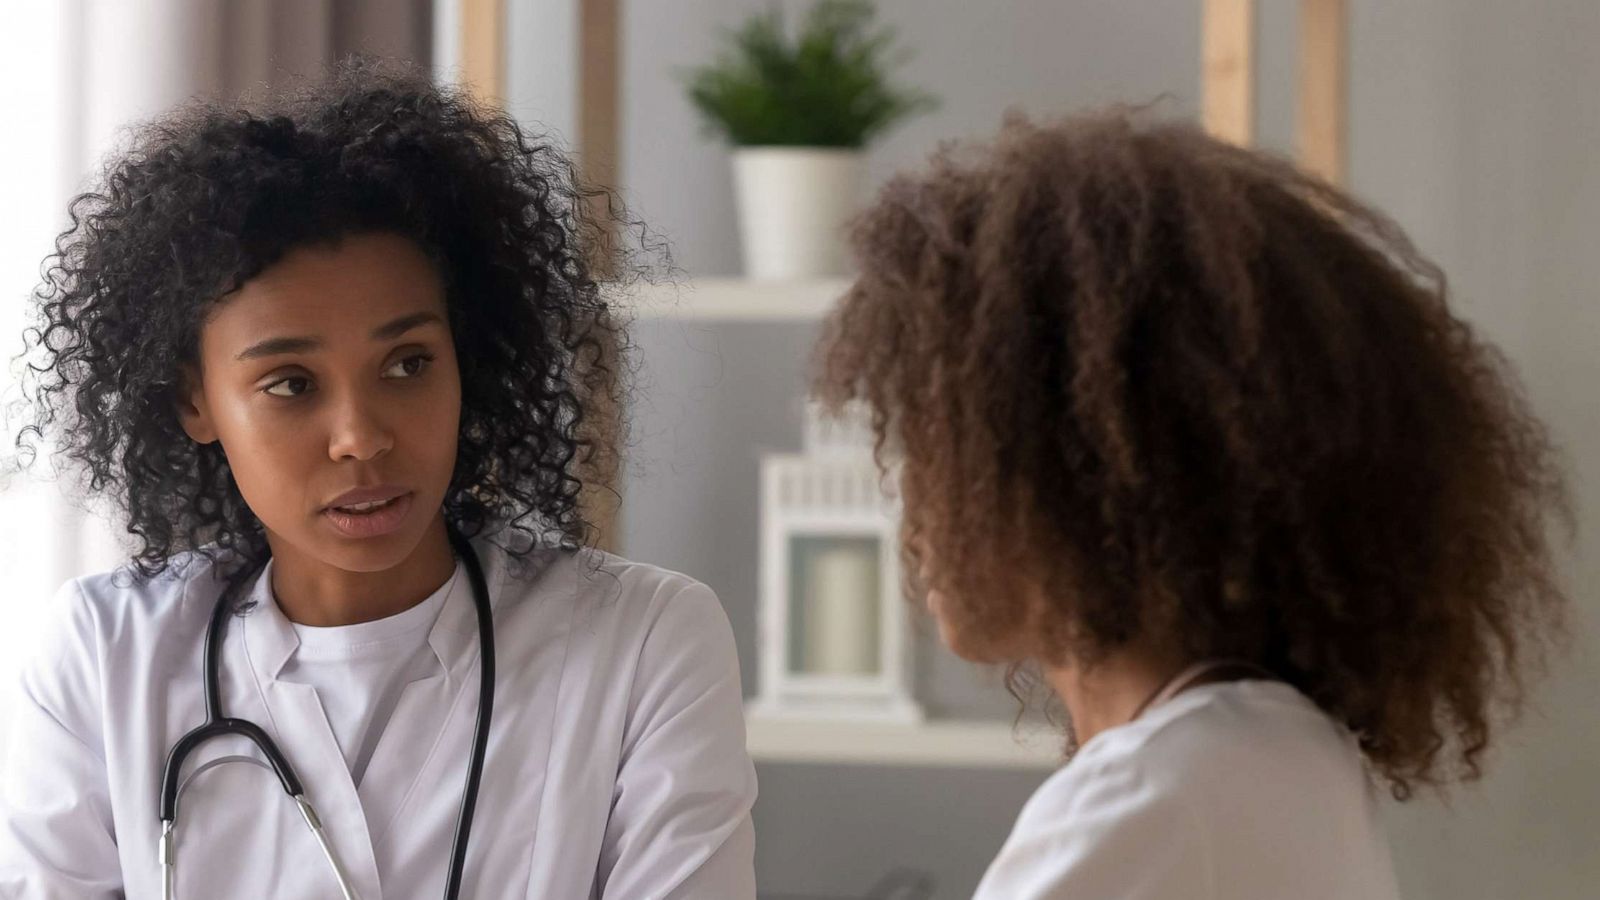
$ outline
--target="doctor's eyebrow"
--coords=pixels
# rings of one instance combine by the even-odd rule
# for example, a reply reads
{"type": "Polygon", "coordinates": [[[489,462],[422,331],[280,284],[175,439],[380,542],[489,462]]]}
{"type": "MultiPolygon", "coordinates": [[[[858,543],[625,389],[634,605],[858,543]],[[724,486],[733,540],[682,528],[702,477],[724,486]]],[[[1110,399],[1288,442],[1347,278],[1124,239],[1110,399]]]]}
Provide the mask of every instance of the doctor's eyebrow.
{"type": "MultiPolygon", "coordinates": [[[[320,338],[304,337],[278,337],[264,340],[251,345],[236,356],[236,361],[244,361],[271,356],[308,352],[320,348],[324,343],[320,338]]],[[[370,335],[373,340],[392,340],[413,329],[426,324],[443,324],[441,317],[430,310],[406,315],[373,329],[370,335]]]]}

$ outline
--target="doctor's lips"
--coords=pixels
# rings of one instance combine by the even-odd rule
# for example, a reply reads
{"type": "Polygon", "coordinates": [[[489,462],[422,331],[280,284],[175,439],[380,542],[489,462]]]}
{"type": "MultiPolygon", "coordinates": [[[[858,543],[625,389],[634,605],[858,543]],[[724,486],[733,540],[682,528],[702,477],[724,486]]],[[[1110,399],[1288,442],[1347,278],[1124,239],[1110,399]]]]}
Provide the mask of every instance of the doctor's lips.
{"type": "Polygon", "coordinates": [[[412,493],[406,489],[395,485],[378,485],[371,487],[357,488],[341,494],[323,508],[322,513],[337,530],[349,537],[374,537],[389,533],[397,529],[404,520],[411,506],[412,493]]]}

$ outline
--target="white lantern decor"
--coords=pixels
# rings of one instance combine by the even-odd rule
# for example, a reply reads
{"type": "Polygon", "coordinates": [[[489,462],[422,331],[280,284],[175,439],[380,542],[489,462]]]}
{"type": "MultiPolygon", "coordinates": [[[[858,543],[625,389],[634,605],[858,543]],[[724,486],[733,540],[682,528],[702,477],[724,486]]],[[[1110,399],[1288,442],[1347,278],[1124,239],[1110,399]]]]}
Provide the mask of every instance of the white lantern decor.
{"type": "Polygon", "coordinates": [[[751,709],[752,715],[786,718],[859,719],[905,723],[921,722],[923,713],[911,696],[906,614],[900,580],[897,504],[883,491],[864,412],[854,407],[844,418],[826,418],[815,403],[807,407],[804,452],[764,456],[761,467],[760,692],[751,709]]]}

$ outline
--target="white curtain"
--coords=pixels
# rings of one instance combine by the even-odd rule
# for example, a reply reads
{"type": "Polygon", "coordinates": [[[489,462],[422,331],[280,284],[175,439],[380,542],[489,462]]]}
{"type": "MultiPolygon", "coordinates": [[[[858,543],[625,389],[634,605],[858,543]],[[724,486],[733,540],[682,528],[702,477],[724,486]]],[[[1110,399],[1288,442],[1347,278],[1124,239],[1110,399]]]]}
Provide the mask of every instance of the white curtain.
{"type": "Polygon", "coordinates": [[[75,495],[66,481],[52,480],[45,458],[25,474],[14,473],[11,440],[23,418],[13,357],[23,349],[20,334],[32,317],[29,298],[55,234],[64,226],[66,202],[91,182],[90,174],[123,140],[126,125],[155,115],[195,94],[230,94],[300,75],[314,76],[333,60],[355,51],[430,64],[434,9],[426,0],[50,0],[9,5],[0,41],[0,106],[13,130],[0,143],[0,426],[0,628],[0,744],[2,748],[16,671],[57,587],[72,576],[107,569],[128,558],[119,525],[75,495]]]}
{"type": "Polygon", "coordinates": [[[38,465],[26,475],[14,472],[11,441],[23,420],[14,359],[22,349],[21,332],[30,319],[29,293],[38,280],[40,265],[64,219],[64,205],[81,181],[92,151],[87,136],[91,118],[81,99],[91,74],[80,63],[85,58],[81,44],[86,10],[81,3],[25,3],[10,12],[7,28],[0,35],[0,88],[9,120],[28,125],[0,146],[0,201],[7,213],[0,217],[0,323],[0,396],[5,399],[0,457],[7,464],[0,474],[0,668],[6,689],[0,704],[8,713],[16,669],[56,587],[73,572],[112,564],[120,555],[107,526],[85,515],[47,475],[48,465],[38,465]]]}

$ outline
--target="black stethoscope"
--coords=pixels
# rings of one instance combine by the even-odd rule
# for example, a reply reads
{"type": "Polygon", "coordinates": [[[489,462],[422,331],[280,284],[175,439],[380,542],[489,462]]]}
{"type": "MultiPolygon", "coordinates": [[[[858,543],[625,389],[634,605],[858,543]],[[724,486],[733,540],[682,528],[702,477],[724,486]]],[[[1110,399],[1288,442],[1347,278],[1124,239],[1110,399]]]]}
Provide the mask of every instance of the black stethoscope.
{"type": "MultiPolygon", "coordinates": [[[[178,799],[184,784],[179,783],[180,768],[193,749],[216,736],[237,735],[251,741],[267,759],[267,764],[247,756],[231,756],[210,762],[190,774],[190,780],[205,769],[222,762],[250,762],[273,770],[315,837],[334,872],[345,900],[358,900],[358,896],[291,764],[268,734],[250,720],[228,717],[222,708],[218,656],[226,623],[231,614],[231,591],[223,591],[212,613],[204,645],[204,692],[207,721],[184,735],[170,750],[164,769],[160,803],[162,830],[158,853],[162,869],[163,897],[174,900],[176,855],[175,825],[178,799]]],[[[467,540],[451,526],[447,534],[457,556],[464,562],[471,582],[479,626],[481,687],[470,764],[453,842],[445,894],[447,900],[457,898],[486,753],[494,696],[494,630],[487,586],[479,560],[467,540]]]]}

